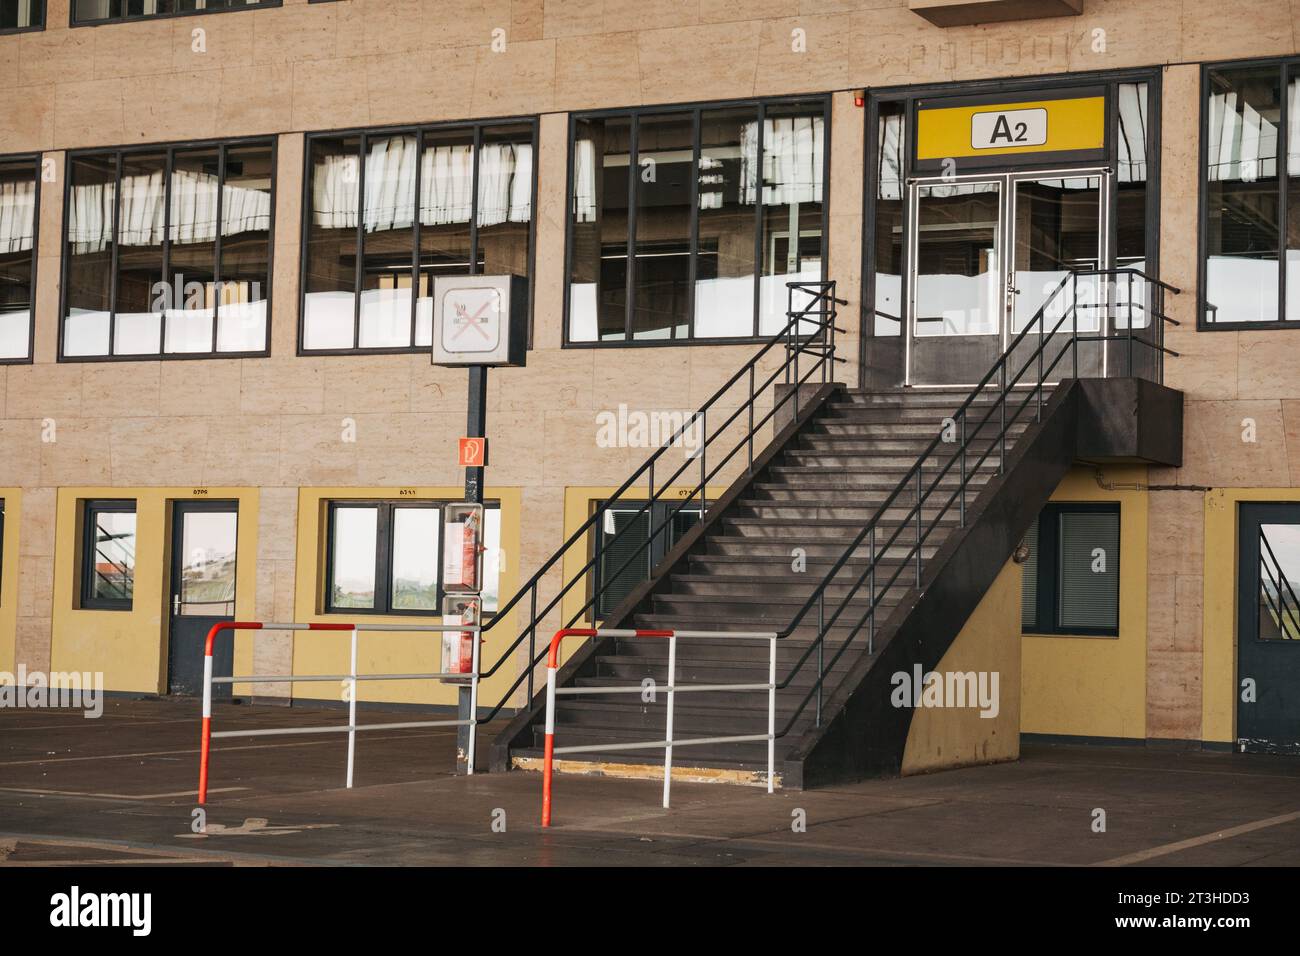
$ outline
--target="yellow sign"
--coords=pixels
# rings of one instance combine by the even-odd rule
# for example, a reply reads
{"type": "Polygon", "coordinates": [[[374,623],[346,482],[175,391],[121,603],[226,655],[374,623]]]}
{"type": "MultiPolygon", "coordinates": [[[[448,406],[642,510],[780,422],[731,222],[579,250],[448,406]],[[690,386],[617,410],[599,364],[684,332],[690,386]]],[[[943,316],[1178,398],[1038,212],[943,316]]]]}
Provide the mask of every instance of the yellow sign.
{"type": "Polygon", "coordinates": [[[1105,96],[925,109],[917,110],[917,161],[951,158],[1012,155],[1023,153],[1098,150],[1105,147],[1105,96]]]}

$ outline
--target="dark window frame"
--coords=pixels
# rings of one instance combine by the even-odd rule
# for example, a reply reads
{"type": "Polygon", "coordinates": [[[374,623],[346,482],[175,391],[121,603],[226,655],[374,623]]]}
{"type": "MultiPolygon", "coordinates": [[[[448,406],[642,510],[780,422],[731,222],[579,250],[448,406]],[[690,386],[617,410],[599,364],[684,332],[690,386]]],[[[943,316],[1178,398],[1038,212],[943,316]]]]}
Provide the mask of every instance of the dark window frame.
{"type": "MultiPolygon", "coordinates": [[[[483,131],[498,127],[527,125],[531,130],[532,161],[527,266],[529,348],[532,348],[535,293],[535,274],[539,164],[538,155],[540,122],[536,114],[477,120],[459,120],[409,125],[333,129],[308,133],[304,137],[299,256],[298,326],[296,352],[297,356],[428,354],[432,346],[413,345],[405,347],[358,347],[335,349],[305,349],[307,279],[311,213],[312,155],[311,145],[315,140],[355,137],[359,139],[358,213],[357,236],[358,256],[354,279],[354,341],[359,343],[364,241],[365,162],[368,138],[411,134],[416,136],[418,156],[423,154],[425,133],[463,130],[472,132],[474,140],[474,180],[469,223],[470,233],[470,275],[478,275],[478,244],[477,233],[479,157],[483,131]]],[[[413,223],[412,264],[418,254],[421,224],[417,213],[413,223]]],[[[413,275],[412,313],[413,331],[418,298],[418,276],[413,275]]],[[[421,163],[416,162],[416,201],[418,207],[421,163]]]]}
{"type": "Polygon", "coordinates": [[[1118,638],[1121,607],[1121,559],[1123,542],[1122,511],[1120,502],[1049,502],[1035,519],[1038,529],[1037,582],[1035,620],[1034,627],[1026,628],[1022,619],[1021,632],[1023,636],[1060,636],[1118,638]],[[1094,628],[1078,626],[1064,627],[1058,624],[1060,608],[1059,586],[1060,570],[1059,527],[1061,514],[1112,514],[1116,516],[1120,544],[1114,557],[1114,570],[1116,582],[1116,628],[1094,628]]]}
{"type": "MultiPolygon", "coordinates": [[[[133,145],[126,147],[97,148],[68,151],[65,155],[60,258],[60,293],[58,323],[58,363],[73,363],[213,360],[270,357],[273,315],[276,220],[276,197],[278,186],[278,135],[133,145]],[[114,202],[115,216],[112,256],[110,262],[112,289],[109,314],[109,352],[103,355],[69,356],[64,355],[64,338],[68,304],[68,272],[72,258],[68,251],[72,184],[71,165],[76,160],[89,157],[114,157],[116,164],[116,183],[120,185],[123,157],[137,154],[166,153],[167,208],[170,214],[170,181],[174,153],[212,147],[219,150],[221,166],[218,181],[219,203],[224,195],[226,157],[231,150],[265,145],[270,149],[271,178],[270,183],[270,213],[268,231],[265,345],[263,349],[255,351],[166,352],[113,355],[112,350],[115,332],[116,298],[119,247],[116,221],[121,191],[114,202]]],[[[218,226],[214,240],[215,281],[220,281],[221,245],[221,230],[218,226]]],[[[166,342],[166,319],[164,315],[160,330],[159,345],[162,350],[166,342]]],[[[220,310],[218,306],[213,318],[214,344],[220,310]]],[[[171,241],[165,230],[164,247],[169,250],[171,241]]],[[[166,251],[164,257],[164,275],[169,264],[166,251]]]]}
{"type": "Polygon", "coordinates": [[[100,19],[76,20],[76,0],[69,0],[69,28],[93,27],[116,24],[142,22],[183,17],[215,15],[223,13],[283,7],[283,0],[259,0],[259,3],[213,9],[181,11],[149,14],[127,15],[100,19]]]}
{"type": "Polygon", "coordinates": [[[82,518],[80,564],[78,569],[79,591],[78,608],[84,610],[131,611],[133,607],[135,564],[132,565],[132,597],[119,599],[97,597],[94,592],[95,556],[97,552],[95,541],[96,515],[103,513],[128,513],[137,516],[136,541],[138,545],[138,502],[134,499],[90,499],[82,502],[81,514],[82,518]]]}
{"type": "Polygon", "coordinates": [[[4,562],[5,554],[5,530],[6,502],[4,498],[0,498],[0,606],[3,606],[3,588],[5,564],[4,562]]]}
{"type": "Polygon", "coordinates": [[[1201,63],[1199,88],[1200,106],[1198,129],[1197,264],[1196,328],[1200,332],[1300,329],[1300,319],[1286,320],[1286,264],[1288,181],[1287,129],[1290,123],[1288,89],[1289,80],[1300,79],[1300,56],[1245,59],[1201,63]],[[1277,164],[1278,200],[1278,260],[1279,283],[1276,321],[1210,323],[1205,317],[1209,304],[1207,294],[1209,227],[1209,189],[1208,172],[1210,71],[1259,68],[1274,66],[1278,69],[1281,93],[1277,164]]]}
{"type": "MultiPolygon", "coordinates": [[[[629,253],[624,325],[625,338],[621,340],[574,341],[570,337],[570,294],[573,254],[574,152],[577,123],[588,120],[626,118],[633,121],[629,169],[636,167],[637,145],[636,138],[637,120],[643,116],[691,113],[694,130],[692,147],[697,168],[701,139],[701,115],[704,111],[752,106],[756,108],[759,127],[758,152],[761,167],[763,145],[762,126],[766,108],[806,104],[821,104],[823,120],[823,181],[821,239],[822,276],[826,278],[829,261],[831,190],[832,93],[692,102],[571,112],[568,119],[565,196],[565,233],[562,322],[562,349],[612,349],[754,344],[768,341],[773,336],[759,334],[759,289],[762,276],[763,254],[756,257],[754,271],[754,336],[699,337],[693,336],[694,324],[695,271],[698,254],[698,189],[692,189],[691,231],[686,336],[678,338],[674,326],[672,336],[664,339],[632,339],[632,319],[635,306],[633,295],[637,203],[630,198],[626,241],[629,253]]],[[[755,202],[755,248],[761,254],[763,202],[755,202]]],[[[640,180],[631,176],[632,184],[640,180]]]]}
{"type": "MultiPolygon", "coordinates": [[[[594,523],[590,552],[593,562],[588,576],[587,599],[591,603],[585,614],[593,620],[602,619],[613,607],[603,608],[600,593],[602,586],[603,521],[599,518],[606,510],[635,512],[648,504],[648,499],[623,500],[595,499],[592,503],[593,513],[598,516],[594,523]]],[[[704,519],[698,506],[693,508],[680,502],[661,499],[650,504],[646,512],[651,530],[682,514],[694,514],[698,522],[704,519]]],[[[645,574],[637,584],[643,583],[680,539],[670,540],[672,527],[670,523],[655,535],[646,551],[648,564],[645,574]]],[[[630,567],[623,574],[632,572],[630,567]]]]}
{"type": "MultiPolygon", "coordinates": [[[[333,498],[325,500],[323,583],[319,604],[321,614],[390,616],[431,618],[442,616],[442,604],[448,593],[444,590],[443,567],[445,537],[442,532],[443,510],[452,499],[408,498],[371,498],[361,499],[333,498]],[[399,509],[430,510],[437,512],[440,529],[438,534],[436,609],[393,609],[391,589],[393,560],[394,512],[399,509]],[[335,516],[338,508],[372,508],[377,510],[375,570],[375,606],[370,608],[336,607],[333,603],[335,516]]],[[[501,509],[500,501],[484,501],[485,517],[487,511],[501,509]]],[[[484,611],[482,617],[486,622],[494,613],[484,611]]]]}
{"type": "MultiPolygon", "coordinates": [[[[1144,231],[1147,275],[1160,277],[1160,187],[1162,72],[1159,68],[1138,68],[1029,77],[1012,77],[978,81],[874,88],[868,91],[864,111],[863,210],[861,276],[859,315],[859,386],[866,385],[871,339],[893,337],[876,335],[874,318],[876,245],[874,232],[878,183],[877,171],[879,110],[882,102],[901,102],[904,107],[906,147],[901,174],[904,184],[916,175],[913,143],[916,130],[916,100],[939,96],[999,96],[1022,91],[1028,93],[1102,85],[1106,86],[1107,165],[1117,169],[1119,156],[1118,117],[1114,94],[1120,84],[1147,83],[1146,201],[1144,231]]],[[[1116,249],[1119,189],[1112,189],[1107,238],[1109,249],[1116,249]]],[[[905,280],[900,293],[901,335],[905,335],[909,285],[905,280]]],[[[1060,160],[1018,164],[1014,167],[1017,172],[1060,167],[1060,160]]],[[[905,244],[910,224],[905,201],[901,220],[905,244]]]]}
{"type": "Polygon", "coordinates": [[[36,325],[36,297],[40,259],[39,249],[40,233],[42,178],[42,156],[38,153],[0,155],[0,163],[4,164],[30,162],[34,164],[34,176],[35,188],[34,199],[33,240],[31,274],[31,306],[29,319],[28,348],[26,357],[16,357],[0,358],[0,365],[17,365],[32,364],[34,360],[34,345],[36,325]]]}
{"type": "Polygon", "coordinates": [[[47,0],[37,0],[39,7],[39,22],[27,26],[13,27],[6,27],[0,28],[0,36],[18,34],[45,30],[47,21],[48,7],[47,0]]]}

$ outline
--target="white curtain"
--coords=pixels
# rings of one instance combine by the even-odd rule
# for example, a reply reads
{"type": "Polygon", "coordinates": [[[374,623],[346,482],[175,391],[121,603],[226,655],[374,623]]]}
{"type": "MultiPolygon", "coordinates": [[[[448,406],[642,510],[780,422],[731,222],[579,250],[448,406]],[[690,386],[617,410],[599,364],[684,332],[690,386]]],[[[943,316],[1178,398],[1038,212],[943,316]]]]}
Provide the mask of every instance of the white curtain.
{"type": "MultiPolygon", "coordinates": [[[[188,170],[173,170],[171,196],[171,233],[173,241],[181,243],[211,242],[216,238],[216,202],[217,176],[188,170]]],[[[153,173],[122,177],[119,228],[120,244],[130,246],[154,246],[162,244],[165,228],[165,197],[162,170],[153,173]]],[[[99,183],[73,186],[69,222],[69,238],[74,255],[103,251],[111,241],[115,185],[99,183]]],[[[271,196],[264,190],[227,184],[224,188],[222,216],[222,234],[227,236],[250,231],[269,231],[271,215],[271,196]]]]}
{"type": "Polygon", "coordinates": [[[36,185],[34,180],[0,183],[0,255],[29,251],[33,246],[35,211],[35,195],[36,185]]]}
{"type": "MultiPolygon", "coordinates": [[[[823,194],[823,118],[819,116],[783,117],[764,120],[762,168],[762,201],[764,205],[787,205],[797,203],[821,202],[823,194]]],[[[743,203],[752,204],[755,200],[758,176],[751,159],[755,154],[756,123],[750,123],[742,132],[742,195],[743,203]]]]}
{"type": "Polygon", "coordinates": [[[1118,178],[1120,182],[1142,182],[1147,179],[1146,158],[1147,146],[1148,108],[1147,85],[1143,83],[1123,83],[1117,87],[1118,124],[1118,178]]]}
{"type": "Polygon", "coordinates": [[[1208,177],[1210,181],[1252,181],[1275,177],[1277,170],[1278,129],[1247,103],[1241,102],[1238,93],[1230,91],[1211,95],[1209,103],[1208,146],[1208,177]]]}
{"type": "MultiPolygon", "coordinates": [[[[417,144],[413,136],[395,136],[371,141],[366,161],[365,230],[371,232],[410,227],[414,216],[417,144]]],[[[479,206],[477,224],[484,227],[510,222],[527,223],[531,218],[533,156],[531,144],[489,143],[481,147],[479,161],[479,206]]],[[[427,226],[469,222],[473,208],[474,160],[472,144],[429,145],[418,158],[421,189],[419,208],[420,223],[427,226]]],[[[356,155],[328,156],[314,166],[312,184],[312,218],[318,228],[351,229],[357,225],[359,165],[356,155]]]]}

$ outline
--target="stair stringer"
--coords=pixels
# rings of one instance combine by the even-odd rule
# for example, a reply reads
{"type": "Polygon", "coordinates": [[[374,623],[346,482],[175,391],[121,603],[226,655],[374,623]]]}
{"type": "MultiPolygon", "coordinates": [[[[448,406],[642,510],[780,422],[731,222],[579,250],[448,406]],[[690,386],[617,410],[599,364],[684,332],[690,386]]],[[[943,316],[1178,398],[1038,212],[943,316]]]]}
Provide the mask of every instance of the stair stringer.
{"type": "Polygon", "coordinates": [[[786,757],[782,769],[783,786],[796,789],[900,773],[914,708],[891,706],[892,675],[920,664],[924,672],[936,668],[1058,485],[1074,464],[1079,417],[1088,412],[1078,380],[1062,382],[1045,405],[1041,422],[1031,425],[1008,452],[1005,473],[989,482],[974,502],[968,504],[966,526],[953,530],[923,569],[921,586],[908,592],[876,633],[876,658],[861,658],[824,702],[822,726],[807,730],[786,757]]]}

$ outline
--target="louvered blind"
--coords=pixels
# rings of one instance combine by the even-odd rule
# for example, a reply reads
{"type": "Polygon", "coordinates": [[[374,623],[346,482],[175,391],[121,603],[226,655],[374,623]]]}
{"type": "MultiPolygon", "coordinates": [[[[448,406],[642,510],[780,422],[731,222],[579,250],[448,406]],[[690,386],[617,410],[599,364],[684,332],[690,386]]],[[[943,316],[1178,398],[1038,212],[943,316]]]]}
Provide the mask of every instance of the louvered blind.
{"type": "Polygon", "coordinates": [[[1022,630],[1033,632],[1038,626],[1037,617],[1038,589],[1039,549],[1038,520],[1036,519],[1025,536],[1024,543],[1029,549],[1029,555],[1022,567],[1022,630]]]}
{"type": "Polygon", "coordinates": [[[1118,622],[1119,515],[1115,513],[1095,512],[1062,512],[1059,516],[1059,599],[1058,604],[1059,626],[1066,629],[1073,627],[1104,629],[1117,629],[1118,622]]]}

